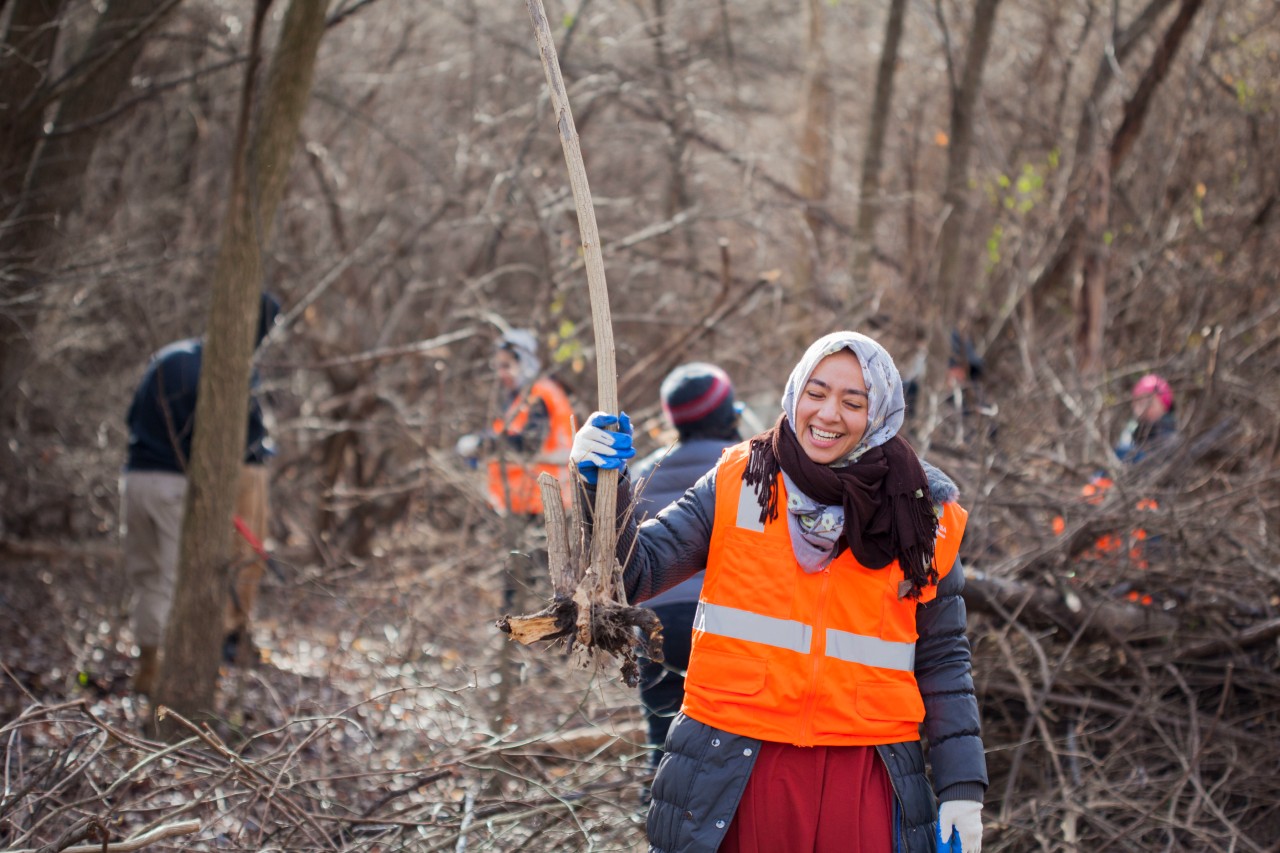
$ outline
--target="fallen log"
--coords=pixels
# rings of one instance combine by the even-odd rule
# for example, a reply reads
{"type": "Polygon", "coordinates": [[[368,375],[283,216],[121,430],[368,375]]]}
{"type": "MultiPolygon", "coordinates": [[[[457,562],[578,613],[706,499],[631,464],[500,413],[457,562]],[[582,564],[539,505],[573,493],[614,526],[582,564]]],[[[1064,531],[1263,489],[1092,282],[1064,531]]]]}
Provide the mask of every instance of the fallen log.
{"type": "Polygon", "coordinates": [[[966,568],[964,599],[971,610],[990,614],[1002,619],[1013,619],[1036,626],[1061,627],[1073,633],[1083,629],[1084,636],[1103,637],[1131,642],[1172,639],[1178,628],[1178,622],[1170,613],[1153,606],[1145,606],[1125,601],[1091,596],[1070,590],[1064,592],[1053,583],[1033,584],[1009,578],[993,577],[980,570],[966,568]]]}

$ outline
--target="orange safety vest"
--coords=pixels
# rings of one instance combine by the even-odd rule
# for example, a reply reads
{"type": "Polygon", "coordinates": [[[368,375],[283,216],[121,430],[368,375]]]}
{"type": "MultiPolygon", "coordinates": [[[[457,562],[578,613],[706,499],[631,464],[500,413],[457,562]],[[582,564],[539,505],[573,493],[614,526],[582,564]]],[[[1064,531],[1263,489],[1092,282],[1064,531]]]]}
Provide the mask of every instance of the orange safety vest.
{"type": "MultiPolygon", "coordinates": [[[[743,485],[750,447],[745,442],[724,452],[716,478],[716,506],[705,580],[695,620],[683,710],[689,717],[736,734],[795,745],[868,745],[918,740],[925,707],[914,674],[917,606],[936,598],[936,585],[923,590],[919,601],[898,596],[904,575],[896,561],[878,571],[862,567],[847,548],[825,570],[807,574],[795,559],[785,516],[786,490],[780,475],[778,484],[779,518],[762,524],[756,491],[743,485]]],[[[954,502],[943,507],[936,547],[936,563],[941,577],[953,568],[968,514],[954,502]]]]}
{"type": "MultiPolygon", "coordinates": [[[[495,435],[519,434],[527,424],[530,404],[535,398],[543,402],[549,414],[549,431],[537,455],[531,459],[520,461],[506,461],[505,467],[496,460],[490,460],[488,481],[490,505],[499,512],[509,511],[516,514],[543,514],[543,505],[536,477],[545,472],[560,480],[562,499],[567,507],[571,499],[571,483],[567,465],[573,438],[572,425],[572,408],[562,387],[556,381],[541,377],[533,383],[527,396],[515,399],[503,417],[496,418],[492,427],[495,435]]],[[[508,452],[508,459],[515,454],[508,452]]]]}

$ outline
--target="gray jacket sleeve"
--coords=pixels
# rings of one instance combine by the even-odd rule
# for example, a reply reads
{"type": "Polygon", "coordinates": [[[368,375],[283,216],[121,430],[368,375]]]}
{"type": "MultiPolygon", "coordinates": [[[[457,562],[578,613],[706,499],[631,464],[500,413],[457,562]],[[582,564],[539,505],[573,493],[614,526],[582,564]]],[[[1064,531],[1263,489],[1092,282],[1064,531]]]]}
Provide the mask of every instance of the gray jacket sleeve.
{"type": "Polygon", "coordinates": [[[963,567],[958,558],[951,571],[939,582],[936,599],[917,608],[916,676],[925,706],[924,734],[929,743],[929,757],[935,788],[940,801],[961,799],[982,801],[988,782],[984,750],[981,738],[980,716],[971,673],[971,649],[966,633],[967,613],[962,593],[964,586],[963,567]]]}
{"type": "MultiPolygon", "coordinates": [[[[705,568],[715,512],[715,468],[704,475],[681,497],[642,524],[636,522],[629,479],[620,478],[617,508],[619,531],[616,552],[618,560],[624,567],[624,588],[629,601],[644,601],[676,585],[705,568]]],[[[594,490],[588,487],[588,495],[594,498],[594,490]]]]}

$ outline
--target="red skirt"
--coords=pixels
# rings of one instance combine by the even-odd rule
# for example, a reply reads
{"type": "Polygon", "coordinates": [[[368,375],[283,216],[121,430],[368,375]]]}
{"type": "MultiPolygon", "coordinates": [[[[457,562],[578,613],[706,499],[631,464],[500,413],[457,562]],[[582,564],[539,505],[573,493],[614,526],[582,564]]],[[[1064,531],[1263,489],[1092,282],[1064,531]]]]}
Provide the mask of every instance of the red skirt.
{"type": "Polygon", "coordinates": [[[894,850],[892,825],[894,796],[888,773],[874,747],[801,747],[764,741],[737,811],[718,850],[722,853],[890,853],[894,850]]]}

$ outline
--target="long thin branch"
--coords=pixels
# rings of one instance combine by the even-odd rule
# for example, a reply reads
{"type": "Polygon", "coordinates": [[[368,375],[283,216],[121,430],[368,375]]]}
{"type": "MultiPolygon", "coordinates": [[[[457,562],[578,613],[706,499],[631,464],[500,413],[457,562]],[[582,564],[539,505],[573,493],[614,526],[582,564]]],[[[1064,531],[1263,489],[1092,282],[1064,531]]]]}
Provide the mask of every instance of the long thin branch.
{"type": "MultiPolygon", "coordinates": [[[[545,9],[541,0],[526,0],[532,20],[564,154],[576,207],[593,317],[596,350],[597,378],[600,410],[612,413],[618,412],[617,378],[613,337],[603,258],[589,185],[581,153],[579,141],[545,9]]],[[[611,591],[616,539],[615,519],[618,475],[616,471],[602,471],[597,487],[591,556],[591,566],[597,571],[597,590],[611,591]]]]}
{"type": "MultiPolygon", "coordinates": [[[[201,828],[200,820],[190,820],[160,826],[133,838],[118,843],[98,843],[66,847],[62,853],[127,853],[144,849],[147,846],[168,838],[195,833],[201,828]]],[[[0,853],[35,853],[40,848],[20,848],[0,851],[0,853]]]]}

